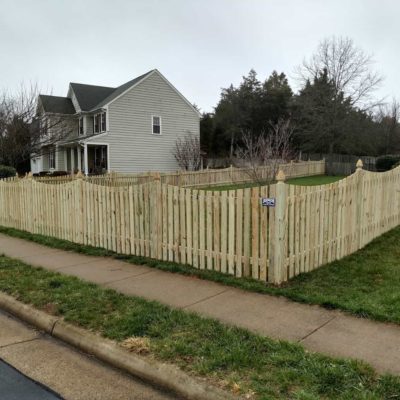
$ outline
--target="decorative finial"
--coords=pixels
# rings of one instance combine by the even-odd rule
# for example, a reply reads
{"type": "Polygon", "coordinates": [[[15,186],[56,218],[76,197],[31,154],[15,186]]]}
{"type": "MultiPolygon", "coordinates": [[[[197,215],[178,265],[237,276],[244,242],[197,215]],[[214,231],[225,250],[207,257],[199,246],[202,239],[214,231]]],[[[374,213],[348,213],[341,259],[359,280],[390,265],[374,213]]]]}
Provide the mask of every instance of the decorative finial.
{"type": "Polygon", "coordinates": [[[285,174],[282,169],[280,169],[277,174],[276,177],[276,181],[279,182],[284,182],[286,178],[285,174]]]}
{"type": "Polygon", "coordinates": [[[358,170],[364,169],[363,168],[363,163],[361,159],[359,159],[356,164],[357,171],[358,170]]]}
{"type": "Polygon", "coordinates": [[[81,171],[82,170],[78,170],[78,171],[75,177],[77,179],[83,179],[83,175],[81,171]]]}
{"type": "Polygon", "coordinates": [[[30,171],[27,176],[28,179],[32,179],[33,177],[33,175],[31,171],[30,171]]]}

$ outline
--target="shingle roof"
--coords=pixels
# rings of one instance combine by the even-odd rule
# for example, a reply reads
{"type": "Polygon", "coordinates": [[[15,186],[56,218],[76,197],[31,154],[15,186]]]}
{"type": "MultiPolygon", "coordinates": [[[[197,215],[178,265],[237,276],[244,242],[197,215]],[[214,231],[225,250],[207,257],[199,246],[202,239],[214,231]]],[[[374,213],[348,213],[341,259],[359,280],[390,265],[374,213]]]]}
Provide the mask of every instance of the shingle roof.
{"type": "MultiPolygon", "coordinates": [[[[100,108],[110,102],[131,87],[143,79],[155,70],[152,70],[116,88],[75,83],[69,83],[74,93],[82,111],[92,111],[100,108]]],[[[75,114],[76,111],[70,98],[53,96],[39,95],[45,111],[50,112],[66,114],[75,114]]]]}
{"type": "Polygon", "coordinates": [[[83,84],[74,83],[70,83],[71,86],[74,92],[80,107],[82,111],[89,111],[96,107],[98,103],[99,103],[113,92],[115,91],[115,88],[109,87],[98,86],[83,84]]]}
{"type": "Polygon", "coordinates": [[[72,102],[70,98],[64,97],[45,95],[38,95],[45,112],[64,114],[75,114],[75,109],[72,102]]]}

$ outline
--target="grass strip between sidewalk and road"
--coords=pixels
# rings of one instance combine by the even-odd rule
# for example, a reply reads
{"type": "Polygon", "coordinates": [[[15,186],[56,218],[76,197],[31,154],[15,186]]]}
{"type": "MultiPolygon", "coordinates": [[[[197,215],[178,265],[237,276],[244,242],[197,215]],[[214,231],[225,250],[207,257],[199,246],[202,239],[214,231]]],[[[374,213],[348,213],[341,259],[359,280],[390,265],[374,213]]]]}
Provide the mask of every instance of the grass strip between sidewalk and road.
{"type": "Polygon", "coordinates": [[[249,399],[289,399],[304,400],[327,399],[383,399],[396,398],[400,392],[400,378],[389,375],[378,376],[368,365],[357,361],[337,359],[306,351],[299,345],[258,336],[244,329],[227,326],[217,321],[139,298],[124,295],[78,279],[31,266],[4,256],[0,256],[0,290],[23,302],[54,315],[61,316],[67,321],[127,345],[131,350],[165,362],[173,363],[189,373],[205,378],[218,386],[228,389],[249,399]]]}
{"type": "Polygon", "coordinates": [[[271,285],[249,278],[239,278],[213,271],[196,269],[190,266],[171,262],[167,262],[138,256],[120,255],[108,250],[74,243],[54,238],[31,233],[10,228],[0,227],[0,232],[15,237],[28,240],[54,248],[71,251],[93,256],[108,256],[138,265],[145,265],[162,270],[196,277],[254,292],[282,296],[286,297],[294,301],[310,304],[316,304],[331,309],[339,309],[360,317],[400,324],[400,226],[376,239],[359,251],[342,259],[321,267],[314,271],[300,275],[279,287],[271,285]]]}

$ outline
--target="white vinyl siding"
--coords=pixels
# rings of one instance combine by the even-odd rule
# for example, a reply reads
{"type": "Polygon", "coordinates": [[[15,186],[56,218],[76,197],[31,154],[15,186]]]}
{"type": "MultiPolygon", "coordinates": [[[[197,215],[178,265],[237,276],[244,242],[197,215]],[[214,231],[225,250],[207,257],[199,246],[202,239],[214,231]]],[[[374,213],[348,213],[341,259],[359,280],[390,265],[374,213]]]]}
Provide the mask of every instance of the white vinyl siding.
{"type": "MultiPolygon", "coordinates": [[[[177,138],[192,134],[200,137],[200,117],[192,108],[156,71],[150,76],[108,106],[109,131],[100,141],[110,144],[110,155],[109,166],[110,170],[122,173],[152,171],[174,171],[180,169],[174,157],[173,152],[177,138]],[[162,124],[162,134],[152,134],[152,116],[160,116],[162,124]]],[[[88,139],[88,143],[97,141],[95,135],[92,139],[88,139]]]]}

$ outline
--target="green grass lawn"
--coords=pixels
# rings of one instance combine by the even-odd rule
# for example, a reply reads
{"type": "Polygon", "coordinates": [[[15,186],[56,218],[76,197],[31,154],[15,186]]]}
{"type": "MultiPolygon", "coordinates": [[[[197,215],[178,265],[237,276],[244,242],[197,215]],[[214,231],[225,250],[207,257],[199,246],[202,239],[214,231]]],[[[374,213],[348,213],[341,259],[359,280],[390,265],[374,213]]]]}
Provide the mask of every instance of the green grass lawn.
{"type": "MultiPolygon", "coordinates": [[[[306,186],[310,186],[327,184],[332,183],[344,178],[344,176],[333,176],[319,175],[317,176],[312,176],[296,178],[288,179],[286,183],[290,184],[306,186]]],[[[218,191],[233,190],[240,189],[249,188],[266,185],[269,183],[252,183],[228,184],[213,186],[200,187],[199,190],[218,191]]]]}
{"type": "Polygon", "coordinates": [[[311,186],[329,184],[337,181],[341,179],[345,178],[345,176],[335,176],[320,175],[316,176],[311,176],[303,177],[288,179],[285,183],[296,185],[307,186],[311,186]]]}
{"type": "Polygon", "coordinates": [[[328,399],[383,399],[396,398],[400,392],[400,378],[388,375],[379,376],[367,365],[354,361],[342,360],[307,352],[299,345],[258,336],[243,329],[229,327],[216,321],[139,298],[126,296],[105,288],[71,277],[29,266],[19,261],[0,255],[0,290],[49,313],[62,316],[68,321],[120,342],[133,337],[140,342],[140,353],[163,361],[172,363],[195,375],[205,377],[214,384],[243,395],[250,399],[282,399],[305,400],[328,399]]]}
{"type": "Polygon", "coordinates": [[[270,183],[262,183],[246,182],[248,183],[231,184],[227,184],[212,186],[198,187],[200,188],[196,188],[200,190],[215,191],[224,191],[242,189],[255,187],[267,185],[270,183]]]}
{"type": "Polygon", "coordinates": [[[400,226],[376,239],[364,248],[357,252],[345,258],[322,267],[310,273],[303,274],[293,279],[280,288],[275,290],[275,294],[280,294],[295,300],[308,303],[317,304],[330,308],[336,308],[348,311],[356,315],[383,321],[388,321],[400,324],[400,226]]]}
{"type": "Polygon", "coordinates": [[[199,270],[187,265],[161,261],[138,256],[120,255],[104,249],[81,245],[62,240],[34,234],[9,228],[0,227],[0,231],[9,235],[29,240],[52,247],[92,255],[109,256],[137,264],[144,264],[159,269],[214,281],[254,292],[284,296],[295,301],[313,304],[318,304],[325,307],[340,309],[356,315],[382,321],[388,321],[400,324],[400,227],[396,228],[375,240],[359,251],[349,256],[322,267],[312,272],[300,275],[280,287],[276,287],[248,278],[238,278],[213,271],[199,270]]]}

